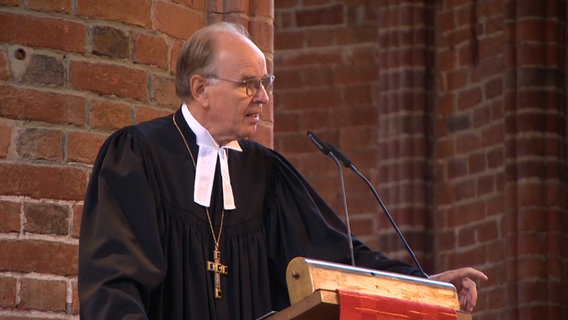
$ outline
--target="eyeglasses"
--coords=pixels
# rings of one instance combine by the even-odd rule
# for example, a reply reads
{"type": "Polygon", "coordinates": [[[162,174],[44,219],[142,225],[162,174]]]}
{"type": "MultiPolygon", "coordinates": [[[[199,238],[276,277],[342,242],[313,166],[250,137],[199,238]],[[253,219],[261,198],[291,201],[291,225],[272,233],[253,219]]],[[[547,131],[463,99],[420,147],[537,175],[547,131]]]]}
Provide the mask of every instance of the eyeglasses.
{"type": "Polygon", "coordinates": [[[245,87],[247,96],[251,97],[255,96],[260,89],[260,85],[262,85],[267,93],[271,93],[273,88],[275,77],[274,75],[268,75],[261,78],[252,78],[244,80],[237,80],[227,79],[216,77],[211,77],[210,79],[220,80],[235,83],[240,85],[241,87],[245,87]]]}

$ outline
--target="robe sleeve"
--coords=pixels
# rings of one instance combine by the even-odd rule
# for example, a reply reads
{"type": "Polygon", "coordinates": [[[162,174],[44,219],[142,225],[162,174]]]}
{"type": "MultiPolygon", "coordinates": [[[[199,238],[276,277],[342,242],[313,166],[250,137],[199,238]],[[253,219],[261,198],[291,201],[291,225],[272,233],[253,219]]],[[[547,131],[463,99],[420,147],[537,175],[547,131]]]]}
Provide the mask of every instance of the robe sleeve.
{"type": "Polygon", "coordinates": [[[158,193],[155,189],[157,185],[150,154],[144,139],[134,126],[113,134],[103,145],[95,163],[85,199],[81,227],[79,247],[79,270],[78,279],[81,319],[146,319],[150,301],[149,292],[158,285],[164,277],[165,261],[159,232],[161,218],[158,193]]]}
{"type": "MultiPolygon", "coordinates": [[[[267,226],[269,258],[269,266],[277,276],[272,278],[271,286],[276,290],[287,291],[285,281],[285,273],[288,262],[297,256],[345,264],[350,264],[350,255],[347,232],[345,224],[288,161],[274,151],[273,181],[267,202],[268,212],[265,217],[265,222],[267,226]]],[[[420,271],[415,267],[400,261],[391,259],[380,253],[373,251],[353,235],[354,254],[357,266],[418,276],[422,276],[420,271]]],[[[277,301],[272,302],[279,308],[285,307],[288,302],[285,297],[278,298],[278,294],[272,294],[277,301]]]]}

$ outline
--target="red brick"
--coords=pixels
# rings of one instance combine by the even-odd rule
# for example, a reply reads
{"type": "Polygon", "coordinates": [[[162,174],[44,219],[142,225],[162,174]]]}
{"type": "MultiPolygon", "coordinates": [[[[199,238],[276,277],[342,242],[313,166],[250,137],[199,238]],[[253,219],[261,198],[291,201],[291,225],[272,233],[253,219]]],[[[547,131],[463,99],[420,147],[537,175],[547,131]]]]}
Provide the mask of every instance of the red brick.
{"type": "Polygon", "coordinates": [[[499,223],[495,220],[485,220],[479,224],[476,228],[477,241],[484,243],[497,240],[500,240],[499,223]]]}
{"type": "Polygon", "coordinates": [[[186,40],[197,30],[205,25],[205,16],[202,12],[198,12],[178,5],[161,1],[157,1],[154,6],[153,24],[155,29],[178,39],[186,40]]]}
{"type": "Polygon", "coordinates": [[[4,50],[0,50],[0,80],[9,80],[11,76],[10,67],[9,69],[8,60],[6,54],[4,50]]]}
{"type": "MultiPolygon", "coordinates": [[[[254,17],[259,17],[274,18],[274,5],[275,7],[274,1],[252,1],[251,3],[250,1],[250,15],[254,17]]],[[[245,12],[248,8],[245,8],[245,12]]],[[[228,2],[231,3],[233,2],[228,2]]]]}
{"type": "Polygon", "coordinates": [[[477,150],[481,147],[480,143],[480,139],[477,133],[465,133],[456,138],[455,146],[456,146],[456,155],[468,154],[472,151],[477,150]]]}
{"type": "Polygon", "coordinates": [[[12,129],[10,126],[0,123],[0,158],[5,158],[7,157],[9,152],[9,148],[11,144],[12,134],[12,129]]]}
{"type": "MultiPolygon", "coordinates": [[[[438,204],[439,207],[442,208],[447,205],[448,205],[453,202],[453,188],[451,183],[438,183],[439,185],[437,189],[436,187],[436,200],[438,204]]],[[[446,224],[447,219],[443,218],[445,219],[440,218],[443,224],[446,224]]],[[[443,169],[444,168],[436,170],[439,172],[443,171],[443,169]]],[[[441,178],[445,178],[440,174],[438,174],[438,176],[442,176],[441,178]]],[[[446,227],[446,225],[442,226],[446,227]]]]}
{"type": "Polygon", "coordinates": [[[531,19],[529,20],[519,21],[516,25],[518,35],[522,41],[534,42],[557,43],[563,43],[563,37],[562,26],[559,25],[560,21],[556,20],[548,21],[540,19],[531,19]]]}
{"type": "MultiPolygon", "coordinates": [[[[371,26],[367,27],[358,26],[354,27],[341,28],[337,31],[336,35],[336,41],[338,46],[359,45],[366,43],[370,44],[375,45],[377,38],[377,31],[375,26],[371,26]]],[[[418,39],[412,39],[417,42],[421,40],[418,39]]],[[[414,43],[414,45],[419,45],[418,43],[414,43]]]]}
{"type": "Polygon", "coordinates": [[[174,43],[172,47],[170,61],[170,68],[169,70],[171,74],[175,73],[177,62],[183,43],[183,41],[174,41],[174,43]]]}
{"type": "Polygon", "coordinates": [[[471,266],[475,267],[476,265],[480,264],[479,257],[484,257],[487,249],[483,246],[473,246],[463,251],[459,251],[454,255],[449,256],[448,263],[450,269],[465,266],[471,266]]]}
{"type": "Polygon", "coordinates": [[[16,152],[21,159],[48,160],[60,161],[63,157],[62,150],[62,144],[63,134],[60,130],[56,130],[35,128],[24,128],[16,131],[15,144],[15,148],[16,152]]]}
{"type": "Polygon", "coordinates": [[[461,6],[452,10],[454,13],[456,17],[456,29],[465,28],[463,27],[467,28],[471,27],[472,20],[472,16],[473,10],[477,9],[470,3],[463,3],[465,4],[461,6]]]}
{"type": "Polygon", "coordinates": [[[16,278],[0,276],[0,308],[12,309],[16,306],[17,294],[17,282],[16,278]]]}
{"type": "Polygon", "coordinates": [[[438,12],[437,17],[437,27],[443,35],[446,31],[454,30],[456,26],[455,11],[449,10],[448,11],[444,11],[438,12]]]}
{"type": "Polygon", "coordinates": [[[471,43],[467,42],[469,43],[460,44],[458,48],[454,51],[456,51],[455,63],[456,61],[460,67],[466,67],[468,68],[473,65],[476,66],[479,64],[479,51],[477,43],[471,43]]]}
{"type": "Polygon", "coordinates": [[[76,52],[80,53],[84,52],[86,30],[84,25],[77,23],[60,19],[44,18],[0,12],[0,21],[2,21],[2,26],[0,29],[0,41],[26,46],[43,47],[55,49],[70,52],[76,52]],[[43,29],[46,32],[36,32],[43,29]],[[60,40],[65,38],[65,42],[60,40]]]}
{"type": "Polygon", "coordinates": [[[482,172],[486,169],[486,164],[485,160],[486,160],[484,152],[475,152],[471,154],[470,154],[468,158],[468,170],[469,174],[474,174],[482,172]]]}
{"type": "Polygon", "coordinates": [[[24,232],[31,233],[46,234],[65,235],[69,235],[69,220],[70,218],[69,207],[50,203],[39,203],[29,202],[24,204],[24,211],[25,219],[24,232]]]}
{"type": "Polygon", "coordinates": [[[499,77],[502,82],[501,75],[504,69],[504,61],[501,55],[497,55],[488,57],[480,61],[471,72],[471,82],[482,82],[493,77],[499,77]]]}
{"type": "MultiPolygon", "coordinates": [[[[451,214],[448,214],[448,227],[454,227],[482,220],[485,218],[485,204],[477,202],[472,202],[470,203],[466,203],[459,205],[454,205],[452,209],[451,214]]],[[[473,198],[473,194],[468,194],[469,198],[473,198]]],[[[461,199],[456,196],[454,202],[461,199]]],[[[456,190],[456,193],[460,192],[456,190]]]]}
{"type": "Polygon", "coordinates": [[[134,61],[140,63],[156,66],[160,68],[168,70],[168,46],[165,39],[162,37],[158,37],[142,34],[137,34],[134,38],[134,61]]]}
{"type": "Polygon", "coordinates": [[[132,109],[129,105],[121,103],[117,103],[110,101],[97,99],[92,102],[92,108],[89,117],[89,124],[91,128],[101,130],[113,131],[119,128],[132,124],[132,109]]]}
{"type": "MultiPolygon", "coordinates": [[[[457,201],[472,199],[476,197],[475,190],[475,183],[474,179],[469,179],[469,178],[463,181],[457,182],[454,185],[454,201],[459,202],[457,201]]],[[[481,219],[484,215],[482,210],[481,216],[477,215],[471,215],[477,217],[481,219]]]]}
{"type": "Polygon", "coordinates": [[[344,66],[337,66],[333,71],[333,78],[336,85],[346,84],[350,85],[360,83],[367,83],[377,81],[378,76],[378,72],[373,68],[366,65],[348,65],[344,66]]]}
{"type": "Polygon", "coordinates": [[[275,114],[275,116],[278,120],[274,125],[274,131],[277,133],[293,132],[300,131],[301,128],[307,128],[307,126],[301,126],[300,121],[304,119],[298,113],[294,112],[280,112],[275,114]]]}
{"type": "MultiPolygon", "coordinates": [[[[471,37],[471,31],[467,28],[463,28],[459,29],[455,29],[448,32],[446,37],[447,41],[447,45],[451,48],[457,48],[464,45],[471,37]]],[[[468,53],[471,54],[471,52],[468,53]]]]}
{"type": "Polygon", "coordinates": [[[209,4],[209,10],[215,12],[221,12],[225,13],[236,12],[248,12],[249,10],[249,4],[248,2],[240,1],[214,1],[209,4]]]}
{"type": "Polygon", "coordinates": [[[275,50],[297,49],[302,47],[303,43],[303,34],[301,31],[297,31],[280,31],[275,33],[274,38],[275,50]]]}
{"type": "Polygon", "coordinates": [[[78,315],[80,311],[80,305],[78,293],[78,285],[76,281],[73,281],[72,284],[72,295],[71,306],[72,314],[74,315],[78,315]]]}
{"type": "Polygon", "coordinates": [[[80,232],[80,228],[82,220],[82,217],[83,205],[74,205],[72,208],[72,214],[73,214],[72,218],[71,235],[75,239],[79,238],[80,232]]]}
{"type": "Polygon", "coordinates": [[[0,102],[0,116],[7,118],[19,120],[30,120],[58,124],[67,124],[79,126],[84,126],[86,117],[85,112],[85,98],[71,95],[46,92],[0,85],[0,95],[2,99],[0,102]],[[49,109],[49,113],[44,111],[49,109]]]}
{"type": "Polygon", "coordinates": [[[0,225],[0,233],[20,233],[20,218],[21,204],[17,202],[0,201],[0,221],[3,221],[0,225]]]}
{"type": "Polygon", "coordinates": [[[116,95],[120,97],[131,98],[142,101],[147,101],[147,76],[145,72],[141,70],[110,64],[101,64],[78,61],[72,61],[70,64],[70,78],[72,86],[77,89],[82,89],[109,95],[116,95]]]}
{"type": "Polygon", "coordinates": [[[454,158],[448,161],[448,178],[453,178],[465,176],[467,173],[467,161],[461,158],[454,158]]]}
{"type": "Polygon", "coordinates": [[[163,105],[179,106],[181,103],[180,99],[177,96],[175,90],[175,78],[166,77],[162,77],[155,75],[152,78],[152,102],[154,102],[163,105]]]}
{"type": "Polygon", "coordinates": [[[134,25],[143,26],[151,26],[151,0],[124,0],[120,1],[108,0],[77,0],[76,9],[78,16],[83,16],[91,18],[98,18],[122,22],[134,25]]]}
{"type": "MultiPolygon", "coordinates": [[[[527,233],[529,232],[524,232],[519,234],[518,241],[523,245],[519,246],[518,252],[519,256],[527,256],[534,255],[532,256],[540,255],[548,250],[548,238],[544,234],[535,232],[527,233]]],[[[538,219],[542,220],[546,220],[540,214],[532,220],[538,219]]]]}
{"type": "MultiPolygon", "coordinates": [[[[438,98],[438,112],[439,116],[447,116],[455,112],[456,108],[456,101],[455,94],[453,93],[448,92],[444,94],[440,94],[438,98]]],[[[437,126],[438,128],[442,128],[444,126],[437,126]]]]}
{"type": "Polygon", "coordinates": [[[376,125],[378,116],[376,108],[368,106],[358,107],[346,107],[333,109],[331,113],[330,112],[331,121],[327,122],[322,120],[319,124],[324,126],[329,125],[340,127],[358,126],[365,125],[376,125]]]}
{"type": "MultiPolygon", "coordinates": [[[[274,52],[274,40],[272,35],[274,34],[274,27],[272,21],[260,20],[254,20],[250,22],[250,30],[249,30],[251,38],[256,45],[263,51],[268,60],[270,60],[274,52]]],[[[270,1],[266,1],[266,3],[273,3],[270,1]]],[[[263,2],[261,1],[256,3],[263,2]]]]}
{"type": "MultiPolygon", "coordinates": [[[[565,8],[565,4],[561,1],[547,1],[542,3],[531,1],[522,1],[519,3],[513,3],[517,16],[518,15],[517,19],[526,18],[541,18],[548,16],[549,13],[563,14],[565,8]]],[[[530,19],[521,19],[523,20],[528,20],[530,19]]]]}
{"type": "Polygon", "coordinates": [[[531,256],[523,256],[519,257],[518,262],[518,270],[520,278],[529,278],[542,279],[547,276],[547,270],[546,265],[543,261],[543,257],[541,256],[529,255],[531,256]]]}
{"type": "MultiPolygon", "coordinates": [[[[505,244],[505,240],[504,242],[501,237],[494,241],[487,243],[487,247],[490,249],[487,251],[487,255],[485,259],[487,263],[491,266],[499,266],[503,262],[503,258],[505,255],[505,250],[504,248],[505,244]]],[[[489,274],[489,279],[497,279],[498,277],[497,275],[493,276],[489,274]]],[[[481,263],[482,261],[477,262],[481,263]]]]}
{"type": "MultiPolygon", "coordinates": [[[[138,106],[137,108],[136,106],[135,117],[135,123],[139,123],[153,119],[163,117],[169,115],[174,111],[173,107],[173,105],[171,110],[169,109],[157,109],[144,106],[138,106]]],[[[178,106],[174,107],[177,109],[178,106]]]]}
{"type": "Polygon", "coordinates": [[[373,106],[374,109],[377,109],[373,112],[378,113],[378,109],[374,106],[373,98],[375,87],[371,84],[357,84],[351,85],[342,90],[343,99],[345,104],[349,106],[359,106],[366,107],[373,106]]]}
{"type": "Polygon", "coordinates": [[[491,111],[490,106],[484,105],[473,110],[472,121],[472,128],[476,129],[487,126],[490,123],[491,119],[491,111]]]}
{"type": "Polygon", "coordinates": [[[494,193],[497,189],[496,180],[494,176],[492,175],[484,175],[486,176],[482,176],[478,177],[477,182],[476,193],[479,197],[480,196],[486,195],[494,193]]]}
{"type": "Polygon", "coordinates": [[[14,6],[12,7],[18,6],[20,1],[18,0],[0,0],[0,5],[5,6],[14,6]]]}
{"type": "Polygon", "coordinates": [[[460,110],[469,109],[469,108],[477,105],[481,102],[482,98],[481,90],[478,88],[472,88],[460,93],[458,96],[458,101],[457,105],[460,110]]]}
{"type": "Polygon", "coordinates": [[[334,25],[340,25],[343,23],[344,9],[344,5],[340,4],[336,5],[331,5],[331,6],[306,9],[301,9],[296,11],[296,22],[298,27],[308,27],[327,25],[327,26],[334,25]]]}
{"type": "Polygon", "coordinates": [[[442,252],[448,250],[453,250],[455,247],[456,239],[456,235],[454,231],[452,230],[443,230],[445,231],[440,231],[437,233],[438,239],[437,244],[438,242],[439,247],[439,251],[442,252]]]}
{"type": "Polygon", "coordinates": [[[70,1],[66,0],[26,0],[25,3],[26,7],[35,10],[48,12],[63,13],[70,13],[71,9],[71,5],[70,1]]]}
{"type": "Polygon", "coordinates": [[[56,312],[66,312],[66,299],[67,285],[64,281],[60,281],[37,279],[22,279],[20,296],[21,300],[18,306],[18,309],[23,310],[34,310],[56,312]]]}
{"type": "Polygon", "coordinates": [[[445,91],[450,91],[462,88],[466,86],[469,74],[469,70],[462,68],[463,69],[453,70],[445,74],[444,81],[442,85],[441,89],[445,91]]]}
{"type": "Polygon", "coordinates": [[[438,158],[443,159],[449,159],[455,156],[455,149],[454,142],[453,140],[445,139],[439,139],[436,146],[436,150],[438,158]]]}
{"type": "Polygon", "coordinates": [[[94,26],[91,31],[92,45],[91,52],[96,55],[105,56],[116,58],[129,58],[130,54],[129,40],[129,36],[127,32],[116,28],[105,26],[94,26]]]}
{"type": "Polygon", "coordinates": [[[74,245],[56,242],[36,240],[27,240],[0,240],[0,244],[4,250],[0,250],[0,270],[9,270],[15,272],[27,273],[33,272],[68,276],[77,274],[77,260],[78,247],[74,245]]]}
{"type": "Polygon", "coordinates": [[[84,196],[88,174],[83,170],[71,167],[59,167],[21,164],[5,163],[0,163],[0,176],[2,176],[3,182],[0,186],[0,194],[5,195],[18,195],[29,196],[35,198],[52,198],[66,200],[82,200],[84,196]]]}
{"type": "Polygon", "coordinates": [[[84,163],[89,164],[93,164],[95,160],[99,150],[107,136],[108,135],[103,135],[94,133],[73,131],[68,131],[67,136],[66,149],[67,161],[72,162],[84,163]]]}
{"type": "Polygon", "coordinates": [[[65,80],[63,61],[59,58],[41,54],[29,53],[25,67],[25,69],[20,76],[18,74],[18,82],[25,83],[35,84],[54,87],[62,87],[65,80]]]}
{"type": "Polygon", "coordinates": [[[279,104],[290,110],[299,109],[324,108],[335,108],[340,104],[339,99],[339,94],[337,91],[326,88],[321,89],[317,88],[309,91],[303,90],[293,91],[289,91],[285,94],[279,95],[275,92],[275,100],[279,101],[279,104]]]}
{"type": "Polygon", "coordinates": [[[477,241],[475,237],[476,232],[475,227],[460,227],[462,228],[458,228],[458,241],[457,245],[460,247],[468,247],[474,245],[477,241]]]}
{"type": "Polygon", "coordinates": [[[502,95],[503,91],[503,79],[500,77],[488,80],[484,86],[484,94],[487,99],[498,97],[502,95]]]}
{"type": "Polygon", "coordinates": [[[487,58],[498,57],[503,52],[505,45],[504,37],[498,34],[496,35],[489,36],[480,40],[478,44],[478,59],[483,60],[487,58]]]}

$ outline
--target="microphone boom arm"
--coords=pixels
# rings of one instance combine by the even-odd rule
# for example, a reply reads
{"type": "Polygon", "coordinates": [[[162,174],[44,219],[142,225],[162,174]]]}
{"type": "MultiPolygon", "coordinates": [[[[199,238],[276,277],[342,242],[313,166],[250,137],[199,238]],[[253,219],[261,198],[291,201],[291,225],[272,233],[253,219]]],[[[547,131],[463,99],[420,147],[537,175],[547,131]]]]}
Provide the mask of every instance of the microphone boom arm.
{"type": "Polygon", "coordinates": [[[356,168],[350,160],[339,151],[336,147],[329,143],[327,143],[327,147],[330,153],[335,154],[340,159],[344,166],[349,168],[359,176],[368,186],[376,199],[385,213],[390,222],[406,249],[409,253],[417,268],[418,268],[422,275],[429,279],[430,278],[427,273],[425,273],[420,264],[413,251],[395,222],[392,216],[384,204],[382,200],[378,194],[376,190],[367,178],[362,174],[356,168]]]}

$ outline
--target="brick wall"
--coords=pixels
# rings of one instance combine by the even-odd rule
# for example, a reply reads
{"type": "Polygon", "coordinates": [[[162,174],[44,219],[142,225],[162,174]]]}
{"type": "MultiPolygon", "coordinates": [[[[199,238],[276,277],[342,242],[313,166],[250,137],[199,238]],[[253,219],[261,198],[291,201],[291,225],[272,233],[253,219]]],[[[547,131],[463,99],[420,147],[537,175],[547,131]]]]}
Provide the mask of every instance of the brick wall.
{"type": "MultiPolygon", "coordinates": [[[[99,147],[111,132],[121,127],[170,113],[179,106],[172,81],[176,59],[183,41],[197,29],[210,21],[227,20],[242,23],[248,27],[253,38],[265,52],[272,69],[273,9],[271,1],[231,1],[221,5],[218,1],[83,0],[61,1],[35,1],[1,0],[0,8],[0,319],[60,319],[79,318],[76,283],[77,265],[77,248],[82,202],[91,167],[99,147]]],[[[268,145],[272,143],[272,106],[264,109],[260,133],[255,139],[268,145]]]]}
{"type": "Polygon", "coordinates": [[[505,66],[506,55],[505,1],[453,3],[445,0],[437,8],[438,23],[437,54],[437,84],[438,100],[436,122],[436,198],[437,204],[436,221],[439,231],[436,236],[439,257],[437,263],[442,268],[450,268],[462,265],[480,265],[492,280],[483,285],[479,301],[480,319],[491,319],[505,315],[502,311],[507,290],[503,283],[505,279],[504,259],[507,255],[504,220],[506,215],[505,176],[505,66]]]}
{"type": "MultiPolygon", "coordinates": [[[[561,319],[568,310],[568,282],[568,152],[566,63],[567,13],[566,1],[407,1],[403,0],[357,1],[284,1],[276,3],[275,70],[278,77],[275,106],[275,147],[291,159],[338,212],[342,212],[336,168],[332,162],[317,151],[305,137],[305,130],[312,130],[340,147],[371,179],[429,272],[473,265],[489,274],[490,281],[482,284],[475,319],[561,319]],[[352,89],[370,84],[370,95],[352,89]],[[365,50],[365,56],[355,57],[354,50],[365,50]],[[340,40],[348,32],[350,41],[340,40]]],[[[348,203],[356,232],[373,247],[405,260],[407,256],[368,191],[351,173],[346,172],[348,203]]]]}
{"type": "MultiPolygon", "coordinates": [[[[41,319],[77,318],[76,274],[77,242],[82,201],[92,162],[102,141],[116,128],[172,112],[179,104],[173,92],[172,72],[182,41],[201,25],[221,19],[244,23],[267,56],[277,76],[274,112],[271,105],[264,110],[260,131],[254,139],[283,152],[339,213],[343,213],[335,163],[317,151],[305,135],[309,129],[340,148],[374,184],[429,273],[468,264],[486,271],[492,280],[482,285],[475,319],[559,319],[568,312],[568,216],[566,74],[566,1],[473,0],[461,1],[360,0],[196,1],[115,1],[105,0],[39,1],[0,0],[0,319],[36,318],[41,319]]],[[[350,171],[345,170],[349,210],[354,231],[372,247],[404,260],[408,258],[366,186],[350,171]]]]}
{"type": "MultiPolygon", "coordinates": [[[[377,115],[375,91],[377,84],[377,32],[376,23],[377,3],[367,1],[313,1],[299,5],[297,1],[276,1],[275,7],[275,71],[277,78],[275,94],[275,148],[286,155],[326,199],[342,218],[343,208],[341,200],[337,166],[332,160],[319,152],[306,136],[306,131],[310,130],[342,150],[369,179],[376,183],[377,175],[377,115]]],[[[377,239],[376,231],[380,220],[378,206],[368,188],[350,171],[345,168],[344,173],[349,211],[352,227],[357,234],[374,247],[377,239]]]]}

